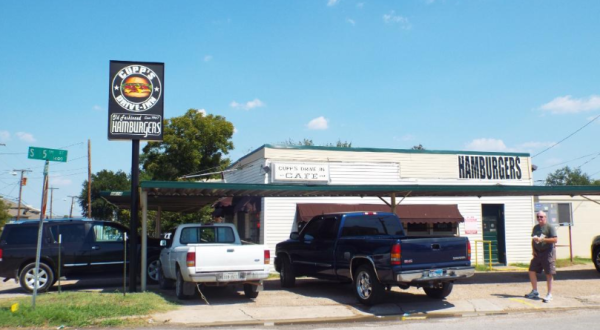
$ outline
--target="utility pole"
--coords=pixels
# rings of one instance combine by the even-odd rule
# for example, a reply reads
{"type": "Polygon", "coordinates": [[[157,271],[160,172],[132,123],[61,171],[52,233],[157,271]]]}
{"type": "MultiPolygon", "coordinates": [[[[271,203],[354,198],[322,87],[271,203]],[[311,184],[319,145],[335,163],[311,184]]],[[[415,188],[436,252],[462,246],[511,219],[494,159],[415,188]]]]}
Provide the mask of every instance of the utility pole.
{"type": "Polygon", "coordinates": [[[72,218],[72,214],[73,208],[74,199],[80,197],[78,196],[67,196],[70,197],[72,199],[71,204],[69,216],[69,218],[72,218]]]}
{"type": "Polygon", "coordinates": [[[31,170],[19,169],[21,170],[13,170],[13,172],[18,172],[22,173],[20,174],[19,187],[20,185],[19,193],[18,204],[17,221],[21,220],[20,219],[21,211],[20,213],[21,207],[21,203],[22,191],[24,175],[25,172],[31,172],[31,170]]]}
{"type": "Polygon", "coordinates": [[[48,188],[51,192],[50,210],[49,214],[49,218],[52,219],[53,217],[53,213],[52,209],[53,205],[53,191],[56,189],[60,189],[55,187],[51,187],[49,188],[48,188]]]}
{"type": "Polygon", "coordinates": [[[92,180],[91,173],[91,141],[92,140],[88,139],[88,197],[87,195],[88,201],[88,211],[87,216],[89,219],[93,219],[92,215],[91,198],[91,178],[92,180]]]}

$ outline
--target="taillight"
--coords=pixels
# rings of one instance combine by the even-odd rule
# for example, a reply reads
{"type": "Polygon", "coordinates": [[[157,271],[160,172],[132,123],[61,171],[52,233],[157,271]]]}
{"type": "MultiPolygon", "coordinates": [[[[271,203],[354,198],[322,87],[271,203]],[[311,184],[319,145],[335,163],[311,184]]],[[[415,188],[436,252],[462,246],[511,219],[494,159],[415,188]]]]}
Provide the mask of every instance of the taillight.
{"type": "Polygon", "coordinates": [[[270,264],[270,250],[264,250],[264,264],[270,264]]]}
{"type": "Polygon", "coordinates": [[[0,261],[2,261],[3,251],[4,250],[0,249],[0,261]]]}
{"type": "Polygon", "coordinates": [[[470,261],[471,259],[471,248],[470,241],[467,241],[467,260],[470,261]]]}
{"type": "Polygon", "coordinates": [[[186,263],[187,267],[195,267],[195,252],[188,252],[186,258],[186,263]]]}
{"type": "Polygon", "coordinates": [[[393,245],[391,251],[391,265],[400,265],[401,263],[401,248],[400,243],[397,243],[393,245]]]}

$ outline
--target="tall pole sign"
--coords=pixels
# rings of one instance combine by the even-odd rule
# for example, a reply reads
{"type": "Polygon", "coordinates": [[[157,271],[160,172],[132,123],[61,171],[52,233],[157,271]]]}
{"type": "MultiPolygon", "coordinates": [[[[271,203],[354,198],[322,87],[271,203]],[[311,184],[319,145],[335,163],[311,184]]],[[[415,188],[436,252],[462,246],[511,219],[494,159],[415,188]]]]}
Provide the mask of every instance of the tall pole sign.
{"type": "MultiPolygon", "coordinates": [[[[150,141],[163,141],[164,95],[164,63],[136,62],[110,61],[109,76],[109,103],[108,140],[132,140],[131,201],[130,239],[131,245],[130,251],[129,274],[130,292],[137,292],[137,276],[138,258],[137,253],[138,237],[137,233],[138,223],[138,213],[139,149],[139,140],[150,141]]],[[[145,267],[146,261],[142,259],[141,266],[145,267]]],[[[141,248],[146,248],[144,243],[141,248]]]]}

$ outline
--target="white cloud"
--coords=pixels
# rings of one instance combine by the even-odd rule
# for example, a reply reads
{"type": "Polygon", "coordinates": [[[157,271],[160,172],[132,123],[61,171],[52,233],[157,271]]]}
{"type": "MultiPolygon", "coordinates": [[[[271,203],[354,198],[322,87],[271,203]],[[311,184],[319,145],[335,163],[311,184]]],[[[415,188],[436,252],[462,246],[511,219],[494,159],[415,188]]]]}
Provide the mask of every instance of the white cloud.
{"type": "Polygon", "coordinates": [[[340,0],[328,0],[327,6],[335,6],[339,1],[340,0]]]}
{"type": "Polygon", "coordinates": [[[0,131],[0,142],[6,142],[10,140],[10,133],[7,131],[0,131]]]}
{"type": "Polygon", "coordinates": [[[54,186],[68,186],[72,184],[72,180],[70,179],[58,176],[54,176],[50,178],[50,184],[54,186]]]}
{"type": "Polygon", "coordinates": [[[405,134],[405,135],[401,137],[402,141],[411,141],[415,140],[415,136],[411,134],[405,134]]]}
{"type": "Polygon", "coordinates": [[[207,111],[204,109],[196,109],[196,112],[202,114],[202,116],[206,116],[207,115],[207,111]]]}
{"type": "Polygon", "coordinates": [[[233,133],[233,134],[237,134],[239,132],[237,128],[235,127],[234,126],[233,133]]]}
{"type": "Polygon", "coordinates": [[[347,22],[352,25],[355,26],[356,24],[356,23],[353,19],[347,18],[346,21],[347,22]]]}
{"type": "Polygon", "coordinates": [[[312,130],[324,130],[328,129],[328,120],[322,116],[320,116],[310,121],[307,125],[308,128],[312,130]]]}
{"type": "Polygon", "coordinates": [[[212,60],[213,58],[213,56],[211,55],[208,55],[204,56],[204,62],[208,62],[212,60]]]}
{"type": "Polygon", "coordinates": [[[239,103],[233,100],[230,104],[231,107],[235,109],[249,110],[265,106],[265,103],[260,100],[256,98],[255,100],[249,101],[245,103],[239,103]]]}
{"type": "Polygon", "coordinates": [[[362,3],[357,3],[356,6],[357,8],[362,9],[364,7],[364,3],[360,2],[362,3]]]}
{"type": "Polygon", "coordinates": [[[475,139],[466,145],[466,150],[479,151],[509,151],[503,141],[498,139],[492,139],[482,138],[480,139],[475,139]]]}
{"type": "Polygon", "coordinates": [[[579,99],[573,99],[571,95],[564,96],[558,97],[540,107],[541,110],[549,112],[553,114],[558,114],[577,113],[591,111],[600,109],[600,96],[596,95],[593,95],[586,99],[585,98],[579,99]]]}
{"type": "Polygon", "coordinates": [[[16,135],[20,140],[27,142],[34,142],[36,141],[32,134],[23,132],[17,132],[16,135]]]}
{"type": "Polygon", "coordinates": [[[402,29],[407,29],[405,30],[411,29],[412,26],[407,18],[396,14],[394,10],[392,10],[389,14],[385,14],[383,15],[383,19],[386,24],[396,24],[400,25],[402,29]]]}
{"type": "Polygon", "coordinates": [[[92,109],[96,111],[101,111],[103,110],[101,106],[97,105],[94,105],[92,109]]]}
{"type": "Polygon", "coordinates": [[[516,150],[528,150],[546,148],[551,146],[555,144],[555,142],[527,142],[517,145],[516,150]]]}

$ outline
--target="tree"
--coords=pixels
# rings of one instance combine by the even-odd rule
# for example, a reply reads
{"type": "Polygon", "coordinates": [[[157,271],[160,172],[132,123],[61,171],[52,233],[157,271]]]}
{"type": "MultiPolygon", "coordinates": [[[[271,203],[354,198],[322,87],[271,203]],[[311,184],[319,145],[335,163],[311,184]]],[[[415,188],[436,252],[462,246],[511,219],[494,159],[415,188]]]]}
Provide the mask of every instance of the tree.
{"type": "Polygon", "coordinates": [[[10,217],[9,213],[8,212],[8,206],[1,198],[0,200],[0,228],[3,228],[5,223],[7,222],[10,217]]]}
{"type": "Polygon", "coordinates": [[[231,141],[234,129],[233,124],[221,116],[207,115],[194,109],[190,109],[182,116],[164,120],[164,129],[163,142],[149,142],[143,149],[143,153],[140,159],[142,167],[153,180],[175,180],[185,175],[198,172],[212,170],[224,170],[230,163],[229,159],[222,158],[234,147],[231,141]]]}
{"type": "Polygon", "coordinates": [[[422,146],[422,144],[419,144],[414,146],[410,149],[415,150],[426,150],[425,147],[422,146]]]}
{"type": "MultiPolygon", "coordinates": [[[[91,194],[91,205],[93,219],[117,221],[127,224],[129,220],[129,211],[125,210],[120,210],[115,206],[100,196],[100,191],[127,191],[131,190],[131,181],[127,174],[122,171],[115,172],[108,170],[102,170],[92,175],[91,194]]],[[[79,204],[83,211],[84,216],[89,217],[88,212],[88,201],[87,197],[88,191],[88,184],[86,179],[83,184],[83,188],[79,197],[79,204]]]]}
{"type": "Polygon", "coordinates": [[[567,166],[566,167],[559,169],[552,173],[548,174],[545,184],[548,186],[558,186],[581,185],[599,185],[600,181],[591,179],[588,174],[584,173],[578,168],[572,169],[567,166]]]}
{"type": "MultiPolygon", "coordinates": [[[[296,142],[290,138],[290,139],[287,140],[281,143],[282,145],[289,146],[315,146],[315,144],[312,139],[309,139],[305,138],[302,140],[296,142]]],[[[320,146],[330,147],[347,148],[352,148],[352,143],[338,139],[338,140],[335,144],[331,143],[327,143],[320,146]]]]}

